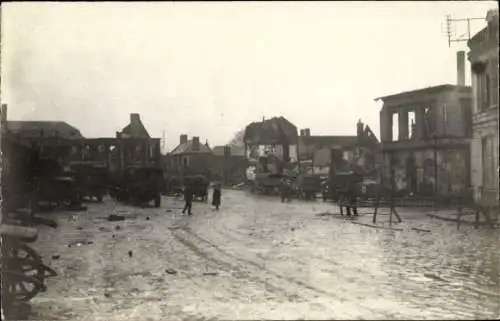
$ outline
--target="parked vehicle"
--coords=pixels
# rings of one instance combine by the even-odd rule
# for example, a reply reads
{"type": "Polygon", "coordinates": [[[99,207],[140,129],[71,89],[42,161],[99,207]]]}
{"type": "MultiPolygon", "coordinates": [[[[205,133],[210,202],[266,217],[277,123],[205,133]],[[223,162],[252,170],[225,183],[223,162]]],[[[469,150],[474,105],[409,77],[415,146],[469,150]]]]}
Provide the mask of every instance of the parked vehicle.
{"type": "Polygon", "coordinates": [[[38,203],[48,203],[49,205],[66,206],[72,207],[81,205],[81,189],[77,183],[76,174],[74,171],[65,170],[57,161],[46,158],[41,158],[36,162],[34,172],[34,178],[36,201],[38,203]]]}
{"type": "Polygon", "coordinates": [[[280,173],[256,173],[255,178],[252,182],[251,191],[253,193],[259,193],[268,195],[277,194],[279,191],[284,175],[280,173]]]}
{"type": "Polygon", "coordinates": [[[298,176],[298,191],[299,197],[303,199],[307,199],[316,198],[316,195],[322,191],[321,178],[320,174],[307,174],[305,173],[298,176]]]}
{"type": "Polygon", "coordinates": [[[207,202],[208,198],[208,192],[209,182],[204,175],[191,175],[185,177],[185,185],[189,185],[193,188],[194,194],[193,200],[197,198],[202,200],[201,201],[207,202]]]}
{"type": "Polygon", "coordinates": [[[87,198],[92,199],[94,196],[100,203],[104,196],[108,193],[108,189],[110,181],[110,174],[107,168],[90,164],[79,164],[77,165],[72,165],[71,168],[76,172],[77,182],[80,188],[82,198],[87,198]]]}
{"type": "Polygon", "coordinates": [[[161,169],[154,167],[129,167],[115,174],[110,192],[111,196],[121,202],[131,202],[137,204],[147,204],[152,201],[154,201],[154,207],[161,207],[161,194],[163,182],[163,172],[161,169]]]}
{"type": "Polygon", "coordinates": [[[164,194],[167,195],[178,195],[182,194],[183,190],[183,187],[182,182],[180,178],[176,176],[167,176],[164,180],[165,187],[164,188],[164,194]]]}

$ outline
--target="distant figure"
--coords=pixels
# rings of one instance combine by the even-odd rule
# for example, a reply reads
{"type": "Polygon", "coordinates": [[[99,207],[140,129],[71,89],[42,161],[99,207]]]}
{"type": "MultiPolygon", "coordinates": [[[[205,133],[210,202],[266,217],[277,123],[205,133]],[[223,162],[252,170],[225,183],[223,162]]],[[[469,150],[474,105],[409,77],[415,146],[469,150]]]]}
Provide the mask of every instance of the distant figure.
{"type": "Polygon", "coordinates": [[[192,184],[189,184],[185,186],[184,191],[184,196],[185,204],[184,208],[182,212],[184,214],[187,209],[188,211],[188,215],[192,215],[191,210],[192,206],[193,194],[193,189],[191,185],[192,184]]]}
{"type": "Polygon", "coordinates": [[[280,184],[280,190],[281,202],[290,201],[291,201],[291,188],[290,183],[286,178],[282,178],[280,184]]]}
{"type": "Polygon", "coordinates": [[[216,209],[217,210],[218,210],[221,203],[221,188],[220,184],[216,184],[214,187],[213,191],[212,200],[212,205],[214,205],[216,209]]]}

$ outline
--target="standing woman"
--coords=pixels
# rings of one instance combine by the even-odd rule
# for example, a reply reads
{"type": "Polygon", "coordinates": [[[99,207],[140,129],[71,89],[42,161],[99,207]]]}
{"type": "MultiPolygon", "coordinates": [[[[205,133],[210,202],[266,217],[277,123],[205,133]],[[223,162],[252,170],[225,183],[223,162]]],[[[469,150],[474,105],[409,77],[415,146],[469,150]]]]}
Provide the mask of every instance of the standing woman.
{"type": "Polygon", "coordinates": [[[217,183],[214,187],[213,191],[212,200],[212,205],[214,205],[216,209],[217,210],[218,210],[221,203],[221,187],[219,183],[217,183]]]}

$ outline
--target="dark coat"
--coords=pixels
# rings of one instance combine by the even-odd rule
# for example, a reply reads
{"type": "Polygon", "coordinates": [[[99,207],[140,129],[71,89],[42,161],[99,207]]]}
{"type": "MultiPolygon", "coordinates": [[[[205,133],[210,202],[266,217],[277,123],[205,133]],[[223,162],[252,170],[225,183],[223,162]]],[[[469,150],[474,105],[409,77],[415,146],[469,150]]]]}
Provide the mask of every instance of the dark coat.
{"type": "Polygon", "coordinates": [[[190,186],[188,186],[184,188],[184,198],[186,202],[191,201],[192,201],[193,197],[193,192],[194,194],[193,188],[190,186]]]}
{"type": "Polygon", "coordinates": [[[212,205],[217,206],[219,206],[221,203],[221,190],[217,188],[213,190],[212,201],[212,205]]]}

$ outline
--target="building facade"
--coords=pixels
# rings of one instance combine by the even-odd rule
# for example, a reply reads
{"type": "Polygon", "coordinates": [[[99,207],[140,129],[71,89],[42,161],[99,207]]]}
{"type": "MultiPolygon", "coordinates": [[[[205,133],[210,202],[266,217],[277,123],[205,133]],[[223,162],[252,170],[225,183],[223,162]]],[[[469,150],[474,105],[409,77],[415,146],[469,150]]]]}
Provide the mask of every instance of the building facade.
{"type": "Polygon", "coordinates": [[[471,38],[468,43],[469,50],[468,59],[471,64],[472,73],[473,103],[471,154],[471,180],[475,202],[487,207],[496,207],[498,212],[499,188],[499,156],[498,152],[499,146],[498,137],[499,133],[498,78],[499,35],[498,33],[499,23],[498,10],[491,10],[487,16],[487,26],[471,38]]]}
{"type": "Polygon", "coordinates": [[[459,85],[442,85],[378,98],[384,102],[380,113],[381,149],[383,164],[381,169],[383,182],[394,186],[397,193],[408,194],[433,195],[443,199],[466,195],[470,190],[469,186],[470,178],[470,152],[472,91],[470,87],[459,85]]]}
{"type": "Polygon", "coordinates": [[[311,136],[309,128],[300,130],[299,143],[299,157],[302,169],[316,173],[329,173],[329,168],[331,161],[331,150],[336,149],[346,163],[352,166],[359,166],[365,168],[367,172],[374,171],[379,142],[368,125],[366,125],[359,120],[357,124],[357,134],[352,136],[311,136]]]}
{"type": "Polygon", "coordinates": [[[188,175],[203,175],[209,179],[211,179],[211,169],[213,162],[214,155],[208,143],[204,144],[200,143],[199,137],[194,137],[190,140],[188,140],[188,135],[180,135],[179,145],[165,156],[165,168],[167,173],[172,176],[176,176],[182,178],[188,175]]]}
{"type": "Polygon", "coordinates": [[[232,146],[217,146],[213,148],[213,160],[211,168],[214,175],[226,185],[234,185],[243,182],[245,179],[245,175],[248,164],[245,154],[244,147],[232,146]]]}

